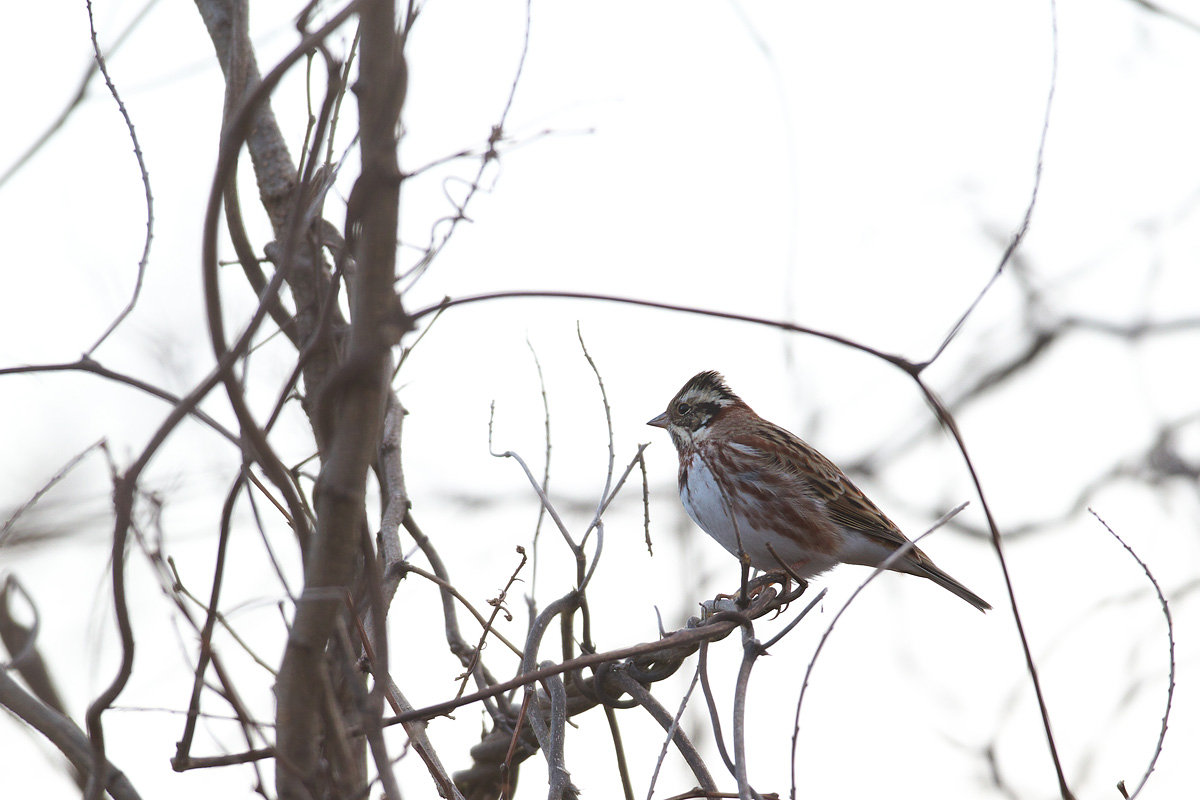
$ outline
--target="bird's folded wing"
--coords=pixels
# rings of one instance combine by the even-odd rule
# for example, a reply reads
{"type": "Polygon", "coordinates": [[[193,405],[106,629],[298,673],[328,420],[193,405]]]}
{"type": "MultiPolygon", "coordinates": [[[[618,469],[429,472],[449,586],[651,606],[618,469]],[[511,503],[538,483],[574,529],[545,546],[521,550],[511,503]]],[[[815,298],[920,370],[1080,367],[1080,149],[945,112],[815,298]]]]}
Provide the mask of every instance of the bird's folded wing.
{"type": "Polygon", "coordinates": [[[769,431],[758,434],[748,433],[734,437],[733,445],[748,458],[761,459],[760,472],[777,472],[795,476],[798,489],[822,501],[831,521],[838,525],[858,531],[894,548],[909,541],[899,529],[836,465],[807,443],[784,429],[772,425],[769,431]]]}

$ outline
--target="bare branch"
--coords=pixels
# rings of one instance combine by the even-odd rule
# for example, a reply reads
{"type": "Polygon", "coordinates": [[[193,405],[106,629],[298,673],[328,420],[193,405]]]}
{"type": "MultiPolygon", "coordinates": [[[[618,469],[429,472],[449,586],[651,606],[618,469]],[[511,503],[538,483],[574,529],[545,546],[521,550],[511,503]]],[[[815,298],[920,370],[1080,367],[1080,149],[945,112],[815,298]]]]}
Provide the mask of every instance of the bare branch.
{"type": "MultiPolygon", "coordinates": [[[[543,403],[545,447],[544,454],[544,465],[541,486],[542,494],[548,495],[552,450],[551,419],[548,396],[541,364],[536,352],[527,337],[526,342],[534,360],[543,403]]],[[[531,586],[531,595],[536,597],[538,571],[537,565],[538,544],[543,523],[548,510],[544,504],[539,504],[537,520],[532,538],[533,560],[531,586]]]]}
{"type": "MultiPolygon", "coordinates": [[[[399,529],[408,513],[410,504],[405,486],[401,457],[401,437],[403,420],[407,412],[400,403],[394,392],[389,390],[382,437],[378,449],[376,468],[384,501],[384,505],[379,534],[379,567],[382,577],[380,613],[385,619],[404,572],[401,568],[404,558],[399,538],[399,529]]],[[[370,637],[374,624],[375,609],[373,605],[367,610],[364,627],[370,637]]]]}
{"type": "Polygon", "coordinates": [[[523,459],[514,451],[495,452],[492,446],[492,425],[494,418],[495,405],[493,401],[489,418],[489,452],[493,457],[514,459],[521,467],[541,501],[555,523],[569,548],[577,557],[582,553],[581,546],[575,543],[561,517],[523,459]]]}
{"type": "Polygon", "coordinates": [[[94,352],[128,316],[135,306],[140,295],[153,237],[153,200],[148,173],[141,150],[140,144],[130,116],[108,71],[107,64],[99,43],[95,27],[91,0],[87,0],[88,17],[95,60],[109,90],[116,102],[131,139],[145,194],[147,218],[143,251],[138,263],[135,285],[129,302],[94,343],[84,353],[85,359],[91,356],[94,352]]]}
{"type": "Polygon", "coordinates": [[[945,350],[961,330],[968,319],[1000,276],[1029,230],[1041,183],[1045,150],[1058,75],[1058,36],[1056,0],[1050,0],[1051,32],[1051,66],[1046,100],[1036,157],[1033,184],[1022,221],[1017,231],[1012,237],[992,276],[955,324],[931,357],[920,366],[923,368],[934,362],[945,350]]]}
{"type": "MultiPolygon", "coordinates": [[[[46,364],[0,368],[0,376],[49,372],[68,372],[77,371],[93,374],[140,390],[145,393],[163,400],[172,405],[184,405],[185,400],[142,380],[108,369],[89,357],[70,363],[46,364]]],[[[238,436],[226,428],[202,410],[192,404],[187,410],[187,414],[200,421],[236,446],[242,447],[238,436]]]]}
{"type": "MultiPolygon", "coordinates": [[[[92,80],[99,70],[99,63],[93,58],[80,81],[74,94],[59,114],[33,144],[19,156],[12,163],[0,176],[0,187],[25,166],[41,148],[45,146],[65,124],[75,110],[83,103],[92,80]]],[[[115,39],[107,51],[109,57],[114,56],[128,38],[144,20],[159,0],[147,0],[131,21],[115,39]]]]}
{"type": "Polygon", "coordinates": [[[618,685],[635,699],[662,725],[667,734],[649,786],[647,798],[651,796],[662,764],[670,744],[674,743],[696,778],[701,788],[707,792],[717,792],[717,787],[699,753],[679,724],[689,698],[696,685],[699,671],[694,676],[690,686],[680,703],[680,707],[675,715],[671,716],[663,706],[625,670],[618,670],[615,674],[618,685]]]}
{"type": "Polygon", "coordinates": [[[1158,582],[1147,565],[1137,554],[1094,510],[1087,509],[1123,547],[1142,569],[1155,591],[1166,622],[1167,630],[1169,669],[1165,708],[1157,742],[1146,770],[1137,786],[1131,794],[1125,794],[1123,780],[1120,785],[1123,796],[1128,800],[1132,800],[1140,794],[1154,770],[1163,749],[1174,697],[1176,669],[1174,627],[1168,602],[1158,582]]]}
{"type": "Polygon", "coordinates": [[[840,344],[876,357],[900,368],[910,375],[916,375],[921,367],[900,356],[884,352],[839,335],[783,321],[711,309],[704,309],[676,304],[620,296],[586,292],[548,291],[521,291],[492,292],[455,298],[447,298],[436,304],[418,309],[407,314],[406,319],[415,325],[421,318],[457,306],[504,299],[567,299],[590,300],[639,306],[744,322],[771,327],[790,332],[808,334],[840,344]]]}
{"type": "MultiPolygon", "coordinates": [[[[407,85],[407,69],[395,28],[395,10],[390,2],[361,3],[362,40],[360,80],[356,88],[359,99],[362,169],[347,206],[348,229],[362,230],[354,244],[356,271],[350,284],[351,324],[348,353],[345,362],[322,388],[317,404],[318,418],[337,421],[320,435],[328,443],[313,498],[317,524],[305,569],[305,588],[296,609],[277,683],[277,789],[281,800],[298,800],[307,796],[307,786],[318,767],[319,723],[310,701],[319,674],[322,655],[339,615],[340,606],[324,596],[329,589],[349,589],[359,551],[358,531],[363,530],[366,475],[379,447],[389,391],[387,387],[391,372],[390,348],[408,328],[392,324],[402,310],[393,290],[399,195],[396,132],[407,85]]],[[[213,241],[206,237],[206,251],[213,241]]]]}
{"type": "MultiPolygon", "coordinates": [[[[796,769],[800,714],[811,676],[817,661],[836,624],[861,592],[876,578],[901,559],[923,539],[935,531],[959,513],[967,505],[964,503],[949,512],[941,518],[928,530],[913,540],[904,543],[875,568],[871,574],[859,585],[833,617],[822,636],[807,666],[796,705],[794,720],[791,750],[791,790],[790,795],[793,800],[797,797],[797,777],[796,769]]],[[[809,613],[806,608],[804,614],[809,613]]]]}
{"type": "Polygon", "coordinates": [[[104,775],[105,781],[101,791],[106,791],[116,800],[137,800],[140,796],[122,771],[110,762],[106,762],[102,770],[92,770],[94,749],[88,739],[70,719],[46,705],[23,689],[9,674],[7,670],[0,670],[0,706],[7,708],[41,734],[66,757],[79,772],[94,782],[97,773],[104,775]]]}
{"type": "Polygon", "coordinates": [[[19,518],[28,511],[57,484],[62,480],[93,451],[107,447],[107,440],[101,439],[84,449],[73,457],[49,479],[24,503],[14,510],[0,527],[0,548],[5,545],[19,518]]]}
{"type": "MultiPolygon", "coordinates": [[[[1062,800],[1073,800],[1073,796],[1068,786],[1051,727],[1048,710],[1030,645],[1024,630],[1024,624],[1018,607],[1015,590],[1003,551],[1002,538],[990,506],[984,494],[982,482],[967,450],[965,440],[955,420],[936,395],[918,375],[915,379],[921,388],[930,406],[951,434],[962,456],[985,515],[992,540],[992,545],[1004,579],[1029,676],[1036,696],[1049,752],[1056,771],[1062,800]]],[[[957,513],[957,509],[949,515],[957,513]]]]}
{"type": "MultiPolygon", "coordinates": [[[[586,653],[568,661],[522,672],[517,678],[496,684],[478,692],[418,709],[385,721],[388,725],[401,723],[411,719],[430,719],[444,715],[457,708],[497,696],[552,676],[629,658],[644,662],[647,668],[666,662],[678,663],[697,650],[701,642],[724,639],[737,627],[737,623],[722,618],[701,620],[693,618],[687,627],[668,634],[657,641],[639,644],[596,653],[586,653]]],[[[794,596],[779,597],[773,591],[767,590],[758,594],[753,603],[744,613],[752,620],[777,610],[794,596]]],[[[661,680],[673,672],[655,676],[661,680]]],[[[541,641],[539,633],[533,641],[541,641]]]]}
{"type": "Polygon", "coordinates": [[[521,557],[520,562],[513,571],[498,597],[489,601],[493,608],[492,612],[485,622],[477,611],[456,594],[459,598],[484,626],[478,642],[473,649],[470,662],[468,663],[458,690],[458,697],[464,693],[468,678],[474,673],[489,634],[492,633],[518,655],[522,655],[521,651],[508,642],[504,637],[494,630],[494,624],[497,617],[503,610],[511,621],[511,615],[504,609],[504,603],[510,590],[517,579],[518,575],[527,562],[528,558],[523,547],[519,546],[515,549],[521,557]]]}
{"type": "MultiPolygon", "coordinates": [[[[454,214],[446,219],[448,227],[440,239],[430,241],[419,261],[399,278],[408,282],[401,290],[402,294],[413,287],[452,238],[460,222],[470,219],[466,216],[467,208],[480,190],[486,170],[491,163],[500,157],[496,146],[503,140],[505,127],[523,71],[529,47],[531,24],[531,0],[526,0],[524,34],[521,52],[504,107],[497,122],[493,125],[488,138],[488,149],[483,153],[474,179],[469,182],[466,196],[459,202],[449,201],[455,206],[454,214]]],[[[409,26],[415,17],[415,11],[409,14],[409,26]]],[[[450,158],[462,156],[467,153],[460,153],[450,158]]],[[[410,0],[410,12],[414,6],[410,0]]],[[[403,31],[407,36],[407,25],[403,31]]]]}

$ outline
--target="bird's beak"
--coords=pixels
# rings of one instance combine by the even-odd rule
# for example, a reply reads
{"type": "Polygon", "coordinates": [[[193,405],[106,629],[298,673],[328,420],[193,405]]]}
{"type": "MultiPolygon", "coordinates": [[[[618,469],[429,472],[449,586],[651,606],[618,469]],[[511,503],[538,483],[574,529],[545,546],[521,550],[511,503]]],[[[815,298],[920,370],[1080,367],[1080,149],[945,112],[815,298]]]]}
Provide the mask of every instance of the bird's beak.
{"type": "Polygon", "coordinates": [[[664,411],[663,413],[649,421],[647,425],[666,429],[669,425],[667,412],[664,411]]]}

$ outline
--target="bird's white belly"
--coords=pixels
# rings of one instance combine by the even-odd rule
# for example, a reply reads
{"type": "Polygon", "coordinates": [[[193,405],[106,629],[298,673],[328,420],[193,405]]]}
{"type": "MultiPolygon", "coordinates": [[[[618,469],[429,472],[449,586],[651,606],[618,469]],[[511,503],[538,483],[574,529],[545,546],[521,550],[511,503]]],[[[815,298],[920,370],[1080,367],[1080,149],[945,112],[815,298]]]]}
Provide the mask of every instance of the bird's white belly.
{"type": "Polygon", "coordinates": [[[686,485],[681,489],[681,501],[688,515],[707,533],[732,554],[737,556],[740,548],[749,556],[751,565],[761,570],[779,570],[781,560],[801,577],[806,578],[828,570],[838,562],[831,556],[817,553],[802,547],[793,539],[771,530],[766,530],[742,513],[731,513],[731,506],[736,506],[737,500],[723,492],[707,463],[698,455],[693,455],[688,465],[686,485]]]}

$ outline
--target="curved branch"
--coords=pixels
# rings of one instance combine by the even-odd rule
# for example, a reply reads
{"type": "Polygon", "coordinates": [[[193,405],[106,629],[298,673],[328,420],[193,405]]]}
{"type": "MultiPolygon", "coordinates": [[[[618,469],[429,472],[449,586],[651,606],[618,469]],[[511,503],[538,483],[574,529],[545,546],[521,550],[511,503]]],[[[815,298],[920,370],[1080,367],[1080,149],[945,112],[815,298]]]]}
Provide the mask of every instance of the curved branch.
{"type": "MultiPolygon", "coordinates": [[[[902,558],[923,539],[947,522],[964,508],[965,503],[947,513],[928,530],[914,540],[906,542],[887,557],[850,595],[833,617],[822,635],[806,668],[796,706],[791,748],[791,796],[795,798],[797,789],[796,758],[799,737],[800,716],[810,679],[818,659],[835,626],[857,597],[872,581],[902,558]]],[[[807,607],[801,616],[808,614],[807,607]]]]}
{"type": "MultiPolygon", "coordinates": [[[[664,744],[664,755],[667,744],[674,743],[703,791],[707,793],[716,794],[718,789],[703,760],[693,744],[679,725],[679,721],[684,709],[681,705],[680,712],[673,716],[643,687],[629,675],[628,670],[616,670],[615,676],[618,686],[636,699],[667,732],[668,740],[664,744]]],[[[689,694],[694,687],[696,682],[694,678],[689,694]]]]}
{"type": "Polygon", "coordinates": [[[124,773],[106,760],[102,770],[93,770],[93,748],[89,743],[88,739],[72,720],[46,705],[23,689],[9,674],[7,670],[0,670],[0,705],[8,709],[42,735],[63,754],[82,775],[94,777],[98,774],[103,775],[105,783],[100,791],[106,791],[116,800],[139,800],[140,796],[124,773]]]}
{"type": "Polygon", "coordinates": [[[983,490],[982,482],[968,453],[965,440],[954,418],[935,393],[917,375],[916,380],[939,419],[950,432],[962,456],[984,513],[991,536],[992,545],[1003,576],[1013,615],[1026,664],[1026,669],[1030,677],[1038,704],[1049,753],[1057,774],[1062,800],[1073,800],[1058,753],[1050,722],[1048,709],[1034,660],[1031,646],[1025,633],[1023,619],[1018,608],[1015,590],[1004,554],[999,528],[983,490]]]}
{"type": "Polygon", "coordinates": [[[143,251],[138,263],[135,286],[129,302],[94,343],[84,353],[85,358],[89,357],[116,329],[130,314],[139,299],[148,262],[153,235],[154,216],[153,211],[153,200],[148,173],[135,129],[129,114],[110,75],[97,37],[91,0],[87,0],[88,18],[95,61],[111,94],[116,102],[127,129],[139,169],[144,190],[147,216],[146,229],[143,251]]]}
{"type": "MultiPolygon", "coordinates": [[[[103,366],[90,357],[83,357],[79,361],[68,363],[46,364],[0,368],[0,376],[46,372],[59,372],[78,371],[94,374],[137,389],[174,405],[183,403],[184,399],[139,379],[112,370],[103,366]]],[[[188,413],[241,449],[241,442],[239,437],[196,406],[191,406],[188,413]]]]}
{"type": "Polygon", "coordinates": [[[494,300],[522,298],[529,299],[572,299],[602,301],[699,315],[766,326],[790,332],[808,334],[837,343],[879,358],[900,368],[910,375],[917,375],[922,367],[901,356],[884,352],[839,335],[783,321],[749,315],[614,295],[584,292],[529,290],[513,290],[492,292],[445,299],[439,303],[408,312],[405,320],[415,325],[421,318],[453,307],[494,300]]]}
{"type": "Polygon", "coordinates": [[[1089,508],[1089,512],[1093,515],[1141,567],[1154,589],[1166,621],[1168,646],[1169,666],[1168,684],[1166,702],[1158,739],[1148,766],[1133,794],[1124,795],[1130,800],[1134,800],[1142,791],[1154,770],[1162,751],[1168,727],[1168,721],[1172,710],[1175,685],[1176,662],[1175,653],[1174,627],[1168,603],[1159,584],[1147,565],[1137,554],[1094,510],[1089,508]]]}

